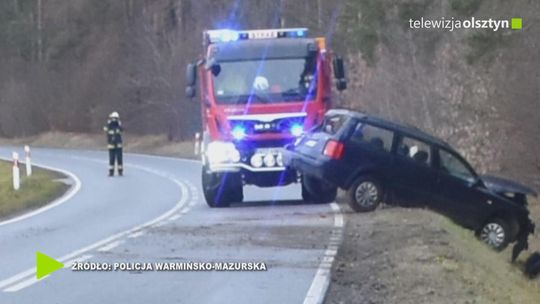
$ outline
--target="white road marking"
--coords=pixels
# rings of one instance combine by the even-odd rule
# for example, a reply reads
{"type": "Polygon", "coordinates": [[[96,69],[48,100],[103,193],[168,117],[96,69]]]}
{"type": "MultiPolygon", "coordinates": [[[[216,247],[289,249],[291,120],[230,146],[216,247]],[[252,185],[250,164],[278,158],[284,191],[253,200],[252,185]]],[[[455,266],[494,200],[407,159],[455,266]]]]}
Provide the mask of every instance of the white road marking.
{"type": "MultiPolygon", "coordinates": [[[[173,208],[156,218],[141,225],[139,225],[128,230],[118,233],[80,249],[56,259],[63,263],[92,250],[99,248],[126,236],[147,228],[167,219],[185,206],[188,202],[189,193],[188,188],[184,183],[175,178],[161,172],[136,165],[131,165],[131,167],[146,171],[162,177],[168,178],[180,187],[181,194],[181,198],[173,208]]],[[[0,289],[7,287],[18,281],[25,280],[13,286],[2,290],[5,292],[10,290],[16,286],[20,287],[16,291],[34,284],[32,276],[35,276],[36,268],[34,267],[6,279],[0,281],[0,289]]],[[[101,162],[93,159],[87,159],[92,161],[101,162]]]]}
{"type": "Polygon", "coordinates": [[[342,236],[344,224],[344,218],[342,213],[338,204],[335,202],[329,205],[334,212],[334,229],[332,232],[331,243],[325,252],[321,262],[310,287],[303,302],[305,304],[323,304],[330,283],[331,275],[331,268],[336,256],[338,247],[334,245],[338,236],[340,241],[342,236]]]}
{"type": "Polygon", "coordinates": [[[170,218],[169,217],[169,221],[174,221],[180,218],[181,216],[181,214],[177,214],[175,215],[170,218]]]}
{"type": "MultiPolygon", "coordinates": [[[[49,170],[59,172],[65,175],[70,177],[75,183],[64,195],[51,203],[38,209],[32,211],[10,219],[0,222],[0,226],[2,226],[10,224],[24,220],[42,213],[58,206],[68,201],[75,195],[79,192],[82,186],[81,182],[77,176],[71,172],[57,168],[40,164],[35,162],[33,165],[39,167],[49,170]]],[[[7,158],[1,157],[0,158],[1,159],[7,160],[7,158]]]]}
{"type": "Polygon", "coordinates": [[[82,262],[87,260],[93,257],[92,255],[83,255],[83,256],[76,258],[75,258],[64,263],[64,269],[71,268],[75,262],[82,262]]]}
{"type": "Polygon", "coordinates": [[[141,236],[145,234],[145,232],[143,231],[137,231],[139,232],[135,232],[129,235],[128,238],[136,238],[141,236]]]}
{"type": "Polygon", "coordinates": [[[121,241],[115,241],[101,247],[96,250],[100,252],[105,252],[109,251],[113,249],[121,244],[121,241]]]}
{"type": "MultiPolygon", "coordinates": [[[[25,280],[24,280],[10,287],[3,290],[5,292],[16,292],[20,290],[30,286],[38,282],[39,281],[35,276],[25,280]]],[[[64,269],[69,268],[71,268],[73,263],[78,262],[82,262],[91,258],[93,256],[91,255],[85,255],[78,258],[73,259],[64,263],[64,269]]],[[[49,274],[41,279],[40,280],[47,278],[49,274]]]]}

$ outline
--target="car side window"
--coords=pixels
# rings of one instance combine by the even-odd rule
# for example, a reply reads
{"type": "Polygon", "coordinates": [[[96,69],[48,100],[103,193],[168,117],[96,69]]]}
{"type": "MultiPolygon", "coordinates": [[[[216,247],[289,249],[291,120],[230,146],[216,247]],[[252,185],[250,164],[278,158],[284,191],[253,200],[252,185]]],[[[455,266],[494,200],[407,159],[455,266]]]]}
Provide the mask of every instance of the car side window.
{"type": "Polygon", "coordinates": [[[408,159],[421,164],[429,166],[431,163],[432,157],[431,152],[430,145],[422,141],[413,138],[407,137],[403,137],[398,146],[396,151],[398,156],[408,159]]]}
{"type": "Polygon", "coordinates": [[[389,130],[372,125],[363,123],[359,123],[356,127],[354,132],[351,137],[351,141],[357,143],[366,144],[375,149],[384,150],[388,152],[391,150],[393,138],[393,132],[389,130]]]}
{"type": "Polygon", "coordinates": [[[439,150],[440,166],[442,171],[448,174],[471,182],[475,180],[475,175],[464,162],[453,154],[448,152],[444,150],[439,150]]]}

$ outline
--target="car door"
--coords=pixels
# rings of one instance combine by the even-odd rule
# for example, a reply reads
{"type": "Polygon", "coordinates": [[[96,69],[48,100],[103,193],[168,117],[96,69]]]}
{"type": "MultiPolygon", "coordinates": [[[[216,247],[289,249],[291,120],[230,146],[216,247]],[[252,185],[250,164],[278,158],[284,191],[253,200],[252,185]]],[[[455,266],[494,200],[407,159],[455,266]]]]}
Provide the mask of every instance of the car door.
{"type": "Polygon", "coordinates": [[[394,132],[383,127],[361,121],[353,127],[351,135],[345,142],[345,146],[343,159],[347,166],[353,172],[349,177],[350,182],[363,172],[369,171],[374,173],[385,184],[385,173],[390,169],[392,158],[391,152],[394,134],[394,132]]]}
{"type": "Polygon", "coordinates": [[[432,147],[429,143],[413,137],[405,135],[400,135],[396,141],[396,148],[394,152],[395,156],[393,160],[391,171],[389,173],[389,183],[393,190],[394,200],[401,203],[427,205],[431,200],[431,194],[433,190],[436,173],[433,167],[432,147]]]}
{"type": "Polygon", "coordinates": [[[436,181],[436,189],[434,193],[435,202],[437,209],[451,218],[455,221],[467,227],[476,227],[489,211],[490,207],[489,201],[479,187],[483,187],[478,181],[478,177],[470,165],[460,156],[456,153],[447,149],[439,148],[437,151],[437,161],[438,173],[436,181]]]}

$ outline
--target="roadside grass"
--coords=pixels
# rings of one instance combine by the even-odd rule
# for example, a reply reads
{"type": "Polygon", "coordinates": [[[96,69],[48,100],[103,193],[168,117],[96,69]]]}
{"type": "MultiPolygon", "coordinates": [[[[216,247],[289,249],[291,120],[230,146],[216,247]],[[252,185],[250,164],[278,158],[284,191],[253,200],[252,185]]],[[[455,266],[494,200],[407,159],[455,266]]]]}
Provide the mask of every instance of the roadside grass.
{"type": "Polygon", "coordinates": [[[37,208],[46,204],[63,194],[67,190],[68,186],[56,179],[66,178],[59,173],[35,167],[33,167],[32,177],[26,177],[25,169],[21,167],[21,188],[17,191],[13,190],[12,183],[12,166],[10,162],[0,161],[0,219],[8,218],[28,210],[37,208]]]}
{"type": "MultiPolygon", "coordinates": [[[[540,249],[540,238],[536,235],[531,236],[529,250],[522,252],[515,264],[510,264],[512,245],[498,254],[476,239],[472,232],[461,227],[444,217],[440,217],[441,227],[447,231],[453,240],[451,245],[457,254],[456,258],[452,260],[445,257],[439,257],[438,262],[448,271],[453,272],[469,286],[471,294],[476,296],[473,303],[538,303],[540,296],[540,278],[530,280],[523,275],[523,264],[532,252],[540,249]]],[[[531,216],[535,222],[540,222],[540,211],[539,200],[531,201],[531,216]]]]}
{"type": "MultiPolygon", "coordinates": [[[[13,139],[0,138],[0,145],[9,146],[18,146],[29,145],[33,147],[59,148],[92,150],[106,150],[106,142],[105,135],[101,134],[68,133],[62,132],[47,132],[39,135],[28,137],[13,139]]],[[[194,159],[197,158],[194,154],[194,143],[191,141],[169,141],[165,135],[147,135],[143,136],[126,133],[124,136],[124,152],[133,153],[141,153],[165,156],[177,157],[194,159]]]]}

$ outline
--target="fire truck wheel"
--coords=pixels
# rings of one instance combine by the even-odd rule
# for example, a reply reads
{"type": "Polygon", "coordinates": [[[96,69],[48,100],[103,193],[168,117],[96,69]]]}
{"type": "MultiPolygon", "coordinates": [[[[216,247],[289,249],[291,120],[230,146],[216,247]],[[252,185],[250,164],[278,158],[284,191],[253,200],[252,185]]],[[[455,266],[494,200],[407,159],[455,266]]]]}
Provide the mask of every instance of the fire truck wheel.
{"type": "Polygon", "coordinates": [[[239,174],[231,173],[225,174],[208,172],[207,168],[203,168],[202,173],[202,179],[203,191],[207,205],[213,208],[229,207],[231,203],[243,201],[243,191],[241,178],[239,174]]]}
{"type": "Polygon", "coordinates": [[[336,198],[337,194],[337,187],[331,185],[325,182],[313,177],[303,176],[302,181],[302,197],[305,202],[310,203],[322,204],[329,203],[333,202],[336,198]]]}

